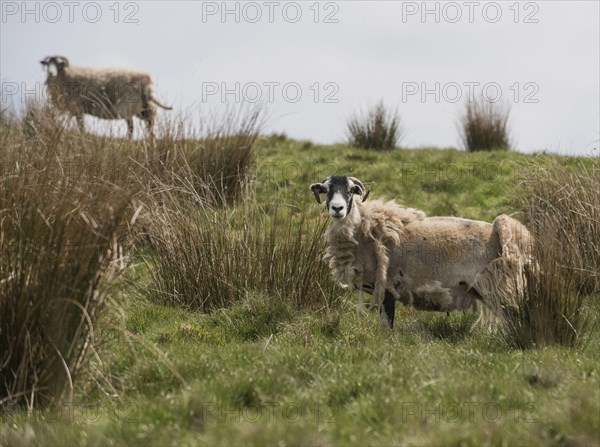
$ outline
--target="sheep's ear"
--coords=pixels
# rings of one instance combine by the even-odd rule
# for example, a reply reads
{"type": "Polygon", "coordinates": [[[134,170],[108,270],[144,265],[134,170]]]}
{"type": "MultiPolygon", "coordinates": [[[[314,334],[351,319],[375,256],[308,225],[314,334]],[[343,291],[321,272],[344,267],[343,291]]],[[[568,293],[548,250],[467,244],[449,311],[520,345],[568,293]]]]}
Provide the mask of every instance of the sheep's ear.
{"type": "Polygon", "coordinates": [[[362,200],[364,203],[368,197],[370,193],[370,191],[365,192],[365,188],[362,182],[358,178],[354,177],[348,177],[348,178],[351,182],[352,180],[353,186],[350,190],[350,192],[354,194],[360,195],[362,196],[362,200]]]}
{"type": "Polygon", "coordinates": [[[321,204],[320,195],[321,194],[326,194],[328,190],[326,186],[322,183],[315,183],[310,186],[310,190],[312,191],[317,203],[321,204]]]}
{"type": "Polygon", "coordinates": [[[48,57],[47,57],[39,62],[41,63],[41,64],[45,66],[47,66],[49,63],[50,58],[48,57]]]}
{"type": "Polygon", "coordinates": [[[350,188],[350,192],[353,194],[362,196],[364,192],[363,188],[359,185],[356,184],[350,188]]]}

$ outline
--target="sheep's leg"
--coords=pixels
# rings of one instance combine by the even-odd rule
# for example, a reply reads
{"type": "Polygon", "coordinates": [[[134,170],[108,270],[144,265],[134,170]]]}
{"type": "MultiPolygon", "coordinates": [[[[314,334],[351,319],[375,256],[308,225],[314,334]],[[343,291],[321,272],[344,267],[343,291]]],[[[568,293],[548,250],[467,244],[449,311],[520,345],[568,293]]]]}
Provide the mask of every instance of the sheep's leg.
{"type": "Polygon", "coordinates": [[[373,301],[379,306],[383,305],[384,295],[387,282],[387,272],[389,264],[389,259],[387,255],[385,246],[380,242],[376,240],[375,243],[375,254],[377,261],[376,277],[373,294],[373,301]]]}
{"type": "Polygon", "coordinates": [[[452,294],[453,302],[453,309],[446,309],[451,310],[456,309],[465,311],[469,309],[476,309],[476,302],[478,299],[484,301],[480,294],[466,282],[462,280],[459,284],[451,287],[450,288],[452,294]]]}
{"type": "Polygon", "coordinates": [[[374,308],[378,307],[379,303],[377,302],[377,298],[374,292],[371,297],[370,304],[369,302],[369,307],[370,309],[374,309],[374,308]]]}
{"type": "Polygon", "coordinates": [[[126,120],[127,124],[127,137],[128,139],[132,139],[133,137],[134,127],[133,118],[131,117],[126,120]]]}
{"type": "MultiPolygon", "coordinates": [[[[389,259],[387,255],[385,245],[376,239],[375,244],[375,253],[377,261],[376,279],[373,294],[373,301],[377,303],[379,310],[380,320],[383,326],[391,329],[393,322],[386,314],[390,314],[385,305],[387,293],[389,293],[386,288],[387,282],[387,272],[389,265],[389,259]]],[[[395,305],[395,301],[391,306],[388,300],[388,310],[395,305]]],[[[395,298],[390,293],[392,302],[395,298]]]]}
{"type": "Polygon", "coordinates": [[[358,312],[359,316],[364,316],[367,312],[364,300],[364,293],[361,289],[358,292],[358,312]]]}
{"type": "Polygon", "coordinates": [[[156,116],[156,109],[149,104],[148,104],[144,110],[143,110],[141,115],[142,119],[146,122],[147,131],[150,138],[154,138],[153,129],[154,125],[156,116]]]}
{"type": "Polygon", "coordinates": [[[147,128],[147,132],[149,137],[152,138],[154,137],[153,128],[154,124],[153,120],[147,120],[146,122],[147,128]]]}
{"type": "Polygon", "coordinates": [[[394,319],[395,311],[395,298],[393,294],[388,290],[385,291],[383,305],[379,308],[380,319],[383,325],[391,329],[393,328],[394,319]]]}
{"type": "Polygon", "coordinates": [[[367,310],[370,310],[376,307],[373,302],[373,300],[371,297],[371,303],[367,305],[364,298],[365,294],[373,295],[374,285],[369,283],[363,283],[359,291],[358,295],[359,299],[359,315],[365,315],[367,312],[367,310]]]}
{"type": "Polygon", "coordinates": [[[76,114],[76,120],[79,130],[81,133],[85,133],[85,131],[84,118],[82,114],[78,114],[77,116],[76,114]]]}

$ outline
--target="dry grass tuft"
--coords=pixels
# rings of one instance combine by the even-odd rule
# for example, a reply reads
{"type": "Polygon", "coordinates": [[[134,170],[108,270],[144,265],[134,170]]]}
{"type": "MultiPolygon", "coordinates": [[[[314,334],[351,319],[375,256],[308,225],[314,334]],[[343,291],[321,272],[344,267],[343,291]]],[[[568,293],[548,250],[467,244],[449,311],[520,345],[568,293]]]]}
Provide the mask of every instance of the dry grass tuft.
{"type": "Polygon", "coordinates": [[[459,128],[461,140],[464,148],[469,152],[506,150],[510,149],[510,142],[508,124],[510,112],[509,108],[498,103],[493,103],[480,99],[467,102],[464,114],[461,118],[459,128]]]}
{"type": "Polygon", "coordinates": [[[600,293],[600,178],[596,166],[591,168],[581,164],[575,172],[564,167],[552,164],[539,170],[535,180],[525,185],[525,193],[521,200],[521,205],[527,217],[528,225],[535,237],[535,258],[538,268],[527,273],[528,288],[523,305],[519,311],[508,316],[508,327],[507,334],[512,343],[524,348],[557,344],[572,346],[580,346],[586,342],[596,320],[588,309],[589,296],[600,293]]]}
{"type": "Polygon", "coordinates": [[[315,224],[306,212],[276,202],[266,211],[250,195],[235,208],[215,208],[206,204],[198,193],[188,185],[181,184],[176,188],[163,188],[150,206],[153,218],[148,230],[151,246],[145,257],[152,272],[153,286],[149,293],[161,301],[207,311],[241,301],[253,293],[266,294],[294,306],[317,307],[328,306],[337,291],[322,263],[324,221],[315,224]]]}
{"type": "Polygon", "coordinates": [[[24,404],[30,407],[56,402],[66,389],[73,390],[73,385],[92,346],[95,323],[104,306],[104,288],[106,281],[122,268],[129,240],[129,228],[134,210],[130,206],[135,190],[118,185],[109,179],[118,180],[110,169],[114,160],[110,151],[95,155],[78,148],[79,138],[69,140],[69,135],[53,126],[52,116],[47,123],[43,117],[30,109],[31,128],[24,127],[21,138],[3,137],[16,132],[14,128],[3,127],[0,131],[5,142],[0,153],[0,349],[1,380],[0,385],[0,404],[24,404]]]}
{"type": "Polygon", "coordinates": [[[242,107],[227,110],[224,115],[215,115],[204,120],[199,137],[195,136],[193,132],[186,131],[186,125],[183,121],[176,124],[170,123],[162,128],[162,137],[151,142],[145,149],[145,166],[153,178],[165,183],[170,183],[175,176],[176,179],[184,178],[193,183],[196,192],[205,191],[207,200],[217,200],[217,205],[230,205],[238,201],[243,197],[252,174],[256,157],[255,145],[264,122],[262,108],[247,109],[242,107]]]}
{"type": "MultiPolygon", "coordinates": [[[[3,119],[0,131],[0,301],[0,363],[2,370],[0,385],[0,404],[24,404],[30,407],[56,402],[67,388],[71,391],[88,353],[93,349],[93,334],[97,320],[105,305],[105,288],[107,281],[126,266],[128,250],[136,238],[130,228],[134,221],[151,222],[154,217],[143,210],[142,203],[152,203],[148,198],[171,198],[163,192],[168,190],[179,206],[191,214],[172,224],[176,227],[198,215],[197,205],[223,206],[238,201],[247,191],[255,157],[254,147],[261,125],[260,110],[233,111],[207,124],[201,138],[187,138],[182,127],[169,126],[162,138],[136,141],[79,133],[68,128],[65,116],[56,113],[52,107],[30,103],[20,119],[3,119]]],[[[197,240],[186,239],[186,250],[194,249],[197,240]]],[[[210,245],[211,233],[205,233],[204,246],[210,245]]],[[[202,230],[210,229],[210,222],[204,221],[202,230]]],[[[158,249],[168,251],[170,246],[158,249]]]]}
{"type": "Polygon", "coordinates": [[[403,138],[404,132],[400,117],[397,110],[391,111],[386,108],[382,101],[361,115],[355,115],[351,117],[347,124],[347,131],[349,144],[355,147],[385,151],[395,149],[403,138]]]}

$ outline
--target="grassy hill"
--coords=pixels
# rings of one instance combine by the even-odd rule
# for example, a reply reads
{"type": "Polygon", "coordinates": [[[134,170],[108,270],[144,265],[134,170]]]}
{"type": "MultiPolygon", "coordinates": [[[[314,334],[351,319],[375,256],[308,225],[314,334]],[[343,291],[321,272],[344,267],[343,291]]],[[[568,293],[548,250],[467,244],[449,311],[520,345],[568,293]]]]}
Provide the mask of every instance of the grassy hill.
{"type": "MultiPolygon", "coordinates": [[[[398,308],[393,332],[381,330],[376,313],[358,316],[355,296],[327,282],[328,268],[321,260],[321,233],[327,217],[308,192],[308,185],[332,173],[350,174],[363,180],[374,197],[391,198],[432,215],[453,215],[489,221],[502,212],[523,219],[520,199],[524,187],[544,167],[556,163],[576,170],[585,165],[597,174],[598,160],[510,152],[468,153],[452,149],[397,150],[381,153],[341,145],[323,146],[272,136],[257,139],[247,195],[236,205],[213,212],[182,204],[197,198],[178,183],[164,196],[157,192],[158,211],[181,195],[190,199],[163,214],[156,212],[141,223],[151,242],[137,242],[124,273],[108,283],[107,302],[93,331],[94,347],[69,396],[28,413],[26,409],[4,405],[0,413],[0,445],[535,445],[584,446],[600,444],[600,331],[596,323],[578,348],[560,345],[518,350],[499,333],[490,334],[474,324],[477,317],[474,313],[433,314],[398,308]],[[188,285],[194,275],[208,283],[221,272],[237,272],[229,284],[215,282],[211,307],[175,290],[158,295],[155,270],[163,268],[166,275],[182,275],[170,284],[188,285]],[[174,235],[172,256],[162,264],[153,249],[170,234],[174,235]],[[176,211],[180,217],[166,226],[159,225],[176,211]],[[254,253],[267,241],[272,244],[262,255],[254,253]],[[192,267],[208,265],[214,270],[208,273],[192,267]],[[226,295],[221,301],[217,284],[223,284],[226,295]],[[190,267],[184,274],[178,268],[179,262],[190,267]],[[288,271],[279,267],[290,259],[288,271]],[[302,282],[293,278],[302,271],[302,282]]],[[[142,143],[110,142],[98,137],[88,137],[94,141],[69,143],[96,155],[94,170],[112,162],[113,183],[127,183],[113,169],[146,149],[142,143]],[[110,154],[110,160],[104,160],[101,150],[110,154]]],[[[3,127],[0,154],[7,160],[21,137],[3,127]]],[[[582,309],[598,323],[599,296],[591,296],[582,309]]],[[[39,145],[40,153],[52,146],[39,145]]]]}
{"type": "Polygon", "coordinates": [[[442,149],[428,148],[382,152],[354,148],[344,145],[321,146],[306,142],[289,141],[283,137],[273,136],[259,141],[258,173],[257,186],[265,190],[265,196],[271,191],[282,191],[291,197],[290,192],[303,198],[312,199],[306,192],[308,185],[333,173],[342,173],[360,178],[376,197],[396,200],[401,204],[421,209],[429,215],[453,215],[475,219],[491,220],[500,213],[516,213],[514,197],[518,184],[535,180],[535,175],[546,163],[555,162],[575,168],[579,162],[597,167],[597,160],[583,157],[565,157],[544,154],[530,155],[514,152],[486,152],[470,153],[452,148],[442,149]]]}

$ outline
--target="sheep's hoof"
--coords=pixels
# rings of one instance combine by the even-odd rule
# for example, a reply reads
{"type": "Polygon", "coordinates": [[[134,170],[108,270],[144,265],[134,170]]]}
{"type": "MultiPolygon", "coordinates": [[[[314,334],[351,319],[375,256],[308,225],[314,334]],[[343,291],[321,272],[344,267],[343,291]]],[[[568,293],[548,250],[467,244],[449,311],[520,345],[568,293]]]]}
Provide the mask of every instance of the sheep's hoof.
{"type": "Polygon", "coordinates": [[[392,330],[393,328],[393,321],[389,319],[385,312],[380,312],[379,316],[380,318],[380,322],[382,327],[387,330],[392,330]]]}

